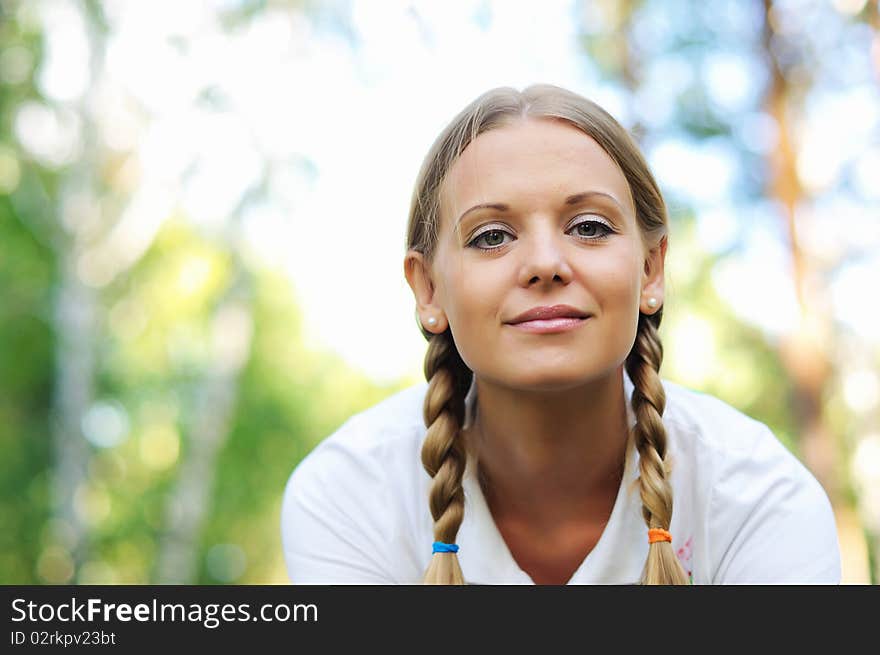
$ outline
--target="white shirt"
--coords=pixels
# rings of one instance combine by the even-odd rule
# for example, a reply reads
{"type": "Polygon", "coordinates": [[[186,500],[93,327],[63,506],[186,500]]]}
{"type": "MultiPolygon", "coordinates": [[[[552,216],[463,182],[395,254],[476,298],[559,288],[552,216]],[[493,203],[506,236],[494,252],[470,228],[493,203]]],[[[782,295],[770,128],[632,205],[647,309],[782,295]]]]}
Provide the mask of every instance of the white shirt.
{"type": "MultiPolygon", "coordinates": [[[[670,529],[674,550],[695,584],[840,584],[840,554],[834,515],[826,493],[809,471],[778,440],[768,427],[716,398],[663,380],[667,401],[663,417],[672,469],[673,513],[670,529]]],[[[301,461],[292,474],[285,489],[281,517],[281,533],[288,574],[293,584],[420,584],[432,554],[433,522],[427,502],[431,479],[421,464],[420,451],[426,431],[422,411],[427,382],[399,392],[348,420],[301,461]]],[[[631,584],[639,581],[648,550],[647,529],[642,517],[638,486],[638,451],[631,447],[612,513],[600,539],[573,574],[568,584],[631,584]]],[[[465,581],[474,584],[535,584],[517,564],[495,524],[477,479],[473,462],[468,462],[463,479],[465,497],[464,518],[457,537],[458,555],[465,581]]],[[[473,421],[476,404],[476,384],[472,384],[466,399],[466,427],[473,421]]],[[[624,371],[624,394],[630,425],[636,424],[630,401],[633,384],[624,371]]]]}

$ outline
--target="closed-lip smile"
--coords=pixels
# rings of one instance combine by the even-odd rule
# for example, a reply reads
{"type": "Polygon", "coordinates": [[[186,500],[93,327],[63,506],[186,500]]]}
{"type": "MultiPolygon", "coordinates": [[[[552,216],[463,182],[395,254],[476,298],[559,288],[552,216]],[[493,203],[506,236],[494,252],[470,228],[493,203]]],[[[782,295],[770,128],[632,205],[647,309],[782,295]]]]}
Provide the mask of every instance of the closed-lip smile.
{"type": "Polygon", "coordinates": [[[540,320],[547,320],[557,318],[575,318],[580,319],[589,318],[588,314],[568,305],[561,304],[550,306],[540,306],[532,308],[520,314],[508,322],[510,324],[517,324],[529,321],[540,320]]]}

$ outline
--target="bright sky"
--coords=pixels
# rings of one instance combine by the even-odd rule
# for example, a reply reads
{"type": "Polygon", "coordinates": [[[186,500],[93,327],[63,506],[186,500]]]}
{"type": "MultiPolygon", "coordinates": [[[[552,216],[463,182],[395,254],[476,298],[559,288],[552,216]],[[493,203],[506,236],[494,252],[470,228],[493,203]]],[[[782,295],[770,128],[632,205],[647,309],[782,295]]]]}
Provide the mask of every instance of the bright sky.
{"type": "MultiPolygon", "coordinates": [[[[86,29],[75,3],[62,0],[25,3],[21,11],[48,28],[47,57],[38,77],[42,91],[62,109],[32,103],[19,110],[14,127],[19,140],[36,156],[52,166],[76,160],[83,147],[76,109],[87,97],[106,147],[139,152],[132,200],[121,221],[80,271],[85,281],[101,287],[138,258],[176,204],[207,230],[222,230],[243,194],[269,166],[270,186],[266,201],[246,209],[240,236],[253,254],[290,272],[305,316],[309,343],[335,350],[377,381],[408,375],[420,380],[425,343],[415,324],[413,298],[403,276],[404,234],[413,181],[425,153],[438,132],[465,104],[490,87],[550,81],[593,98],[627,125],[634,111],[649,125],[671,111],[671,96],[690,74],[685,61],[660,60],[647,66],[644,89],[651,90],[651,102],[627,107],[613,86],[602,85],[575,41],[575,0],[545,0],[541,3],[459,1],[351,0],[355,44],[270,5],[241,30],[227,35],[216,20],[215,9],[237,4],[232,0],[192,2],[120,0],[105,3],[113,28],[107,47],[106,74],[98,80],[90,78],[86,29]],[[197,94],[208,86],[223,112],[197,101],[197,94]]],[[[714,139],[697,144],[670,138],[653,144],[647,154],[662,187],[686,198],[698,209],[701,242],[709,249],[722,250],[747,220],[749,249],[716,272],[715,285],[741,315],[775,334],[791,328],[799,319],[774,206],[741,207],[730,194],[735,172],[731,147],[714,139]]],[[[816,193],[836,185],[847,156],[877,132],[878,90],[866,81],[831,99],[811,99],[802,135],[806,147],[798,171],[816,193]],[[849,116],[832,134],[821,127],[829,115],[849,116]]],[[[801,216],[805,242],[815,249],[880,246],[880,223],[850,195],[838,194],[823,201],[801,216]],[[845,217],[845,231],[831,217],[845,217]]],[[[842,321],[871,340],[880,321],[880,303],[864,302],[864,278],[880,279],[880,258],[866,255],[846,265],[833,284],[832,306],[842,321]]],[[[701,72],[714,103],[737,111],[752,102],[754,66],[741,56],[719,53],[708,58],[701,72]]],[[[876,200],[880,150],[876,142],[855,160],[857,191],[876,200]]],[[[758,151],[774,144],[773,124],[757,112],[744,119],[741,137],[758,151]]],[[[64,221],[86,213],[87,199],[68,208],[64,221]]],[[[697,324],[682,324],[687,336],[701,331],[697,324]]],[[[591,8],[587,20],[598,25],[602,15],[591,8]]],[[[699,341],[711,349],[711,334],[699,341]]]]}

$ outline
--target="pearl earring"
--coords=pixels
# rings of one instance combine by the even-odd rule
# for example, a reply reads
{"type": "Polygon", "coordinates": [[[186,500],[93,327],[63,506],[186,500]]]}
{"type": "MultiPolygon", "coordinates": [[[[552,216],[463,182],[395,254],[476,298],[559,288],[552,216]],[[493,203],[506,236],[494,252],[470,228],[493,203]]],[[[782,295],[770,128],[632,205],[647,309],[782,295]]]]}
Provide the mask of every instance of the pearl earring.
{"type": "Polygon", "coordinates": [[[659,302],[657,298],[653,297],[651,297],[647,300],[647,304],[649,308],[654,309],[658,306],[659,302]]]}
{"type": "Polygon", "coordinates": [[[427,320],[428,325],[431,326],[435,326],[437,322],[437,319],[434,317],[429,317],[427,320]]]}

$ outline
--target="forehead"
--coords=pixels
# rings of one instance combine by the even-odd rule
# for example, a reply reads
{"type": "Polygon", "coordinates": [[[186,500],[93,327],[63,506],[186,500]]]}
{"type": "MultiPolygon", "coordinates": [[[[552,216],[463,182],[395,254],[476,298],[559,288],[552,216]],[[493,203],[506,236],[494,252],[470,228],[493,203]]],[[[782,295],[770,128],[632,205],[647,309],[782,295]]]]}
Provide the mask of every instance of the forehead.
{"type": "Polygon", "coordinates": [[[559,201],[564,196],[585,191],[602,191],[611,195],[634,215],[629,186],[617,163],[589,136],[574,126],[559,120],[528,118],[484,132],[469,144],[447,173],[441,195],[443,208],[456,217],[473,205],[486,202],[495,202],[515,204],[546,200],[559,201]]]}

